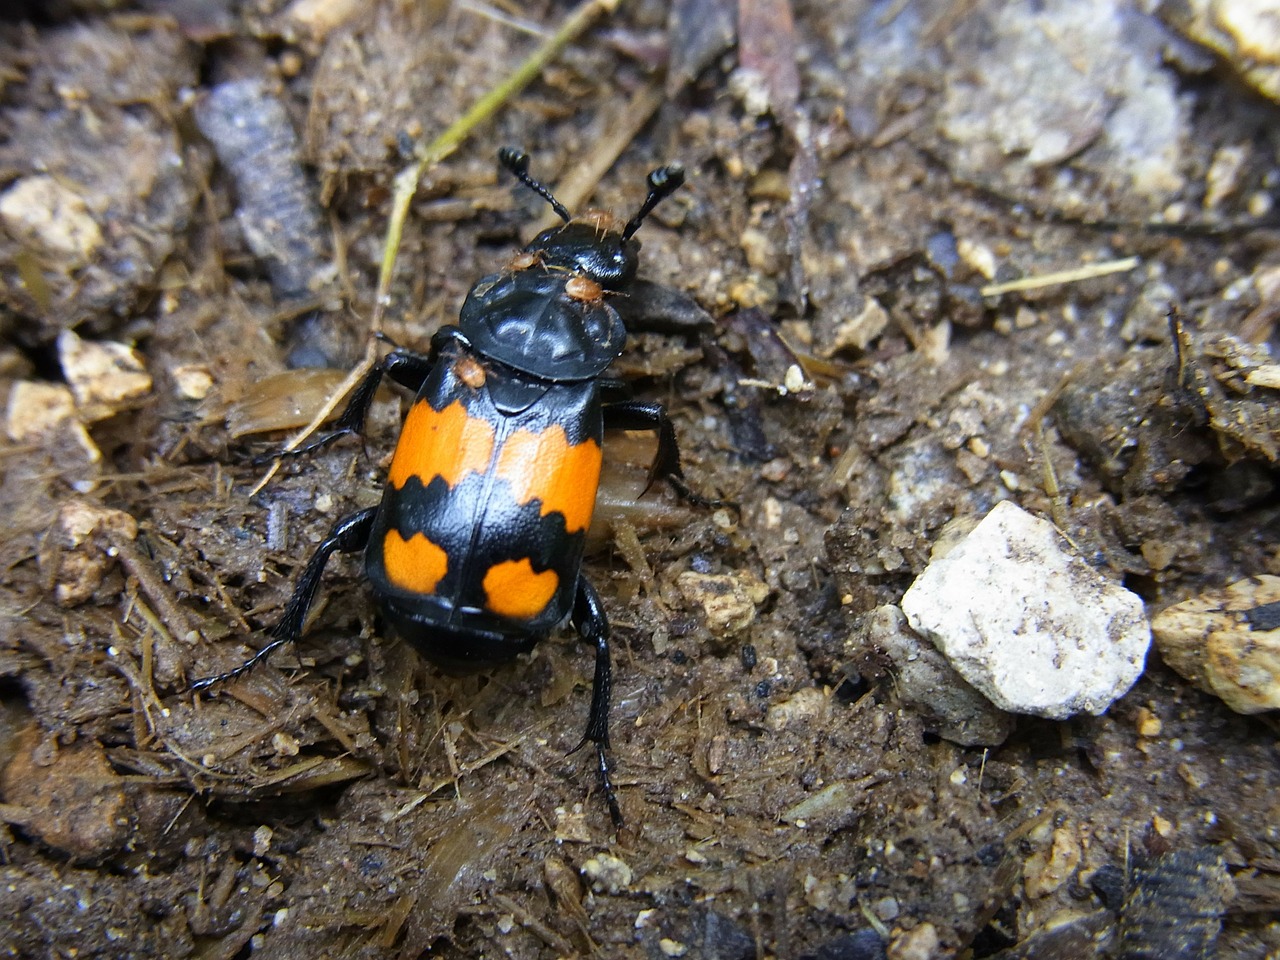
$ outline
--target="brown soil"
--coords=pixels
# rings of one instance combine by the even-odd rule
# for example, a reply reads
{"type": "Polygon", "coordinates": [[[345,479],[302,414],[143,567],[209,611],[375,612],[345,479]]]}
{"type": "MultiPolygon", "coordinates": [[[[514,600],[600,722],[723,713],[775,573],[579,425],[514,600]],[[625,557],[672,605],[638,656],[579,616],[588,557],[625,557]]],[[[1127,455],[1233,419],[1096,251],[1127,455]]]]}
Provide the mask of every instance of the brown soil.
{"type": "MultiPolygon", "coordinates": [[[[1226,921],[1218,956],[1275,956],[1280,768],[1274,719],[1238,716],[1149,656],[1146,674],[1107,714],[1058,723],[1021,716],[1004,744],[957,746],[901,701],[889,661],[867,639],[866,614],[901,599],[945,525],[1008,498],[1057,522],[1086,556],[1159,610],[1203,589],[1279,568],[1274,389],[1196,394],[1179,374],[1165,312],[1176,303],[1185,319],[1184,362],[1211,380],[1233,362],[1212,339],[1224,331],[1274,336],[1277,221],[1259,198],[1276,188],[1277,109],[1187,52],[1147,68],[1174,79],[1182,120],[1175,183],[1143,184],[1084,116],[1076,141],[1038,164],[1017,144],[979,153],[955,117],[1000,107],[973,85],[975,50],[1003,56],[1016,6],[982,2],[795,4],[744,4],[740,21],[712,2],[633,4],[578,41],[424,182],[407,221],[385,331],[400,344],[424,348],[477,278],[505,263],[544,208],[498,173],[496,147],[521,143],[552,185],[598,155],[641,102],[657,104],[591,194],[590,205],[633,211],[649,168],[680,158],[691,180],[644,228],[643,277],[679,294],[662,331],[638,332],[616,371],[672,412],[691,485],[740,509],[692,510],[661,489],[634,503],[652,447],[633,437],[610,438],[597,546],[586,567],[614,622],[613,754],[625,829],[613,831],[582,736],[593,657],[567,630],[511,664],[476,676],[447,676],[384,633],[353,558],[334,559],[304,642],[210,695],[190,695],[187,681],[234,665],[263,643],[308,555],[339,516],[377,501],[404,398],[389,391],[375,406],[366,438],[291,460],[259,494],[253,457],[273,450],[342,375],[286,370],[289,356],[351,366],[367,333],[394,175],[409,162],[403,148],[441,132],[536,43],[485,9],[391,2],[313,35],[284,3],[64,3],[0,26],[0,192],[31,179],[66,206],[58,218],[0,236],[0,374],[7,383],[60,379],[55,342],[62,330],[136,345],[154,388],[112,404],[86,426],[97,461],[71,421],[0,448],[0,914],[0,953],[23,957],[874,957],[851,933],[874,930],[894,958],[1114,956],[1119,904],[1089,886],[1099,870],[1210,848],[1237,888],[1196,909],[1226,921]],[[216,84],[253,76],[298,136],[298,151],[236,171],[213,150],[199,106],[216,84]],[[998,281],[1132,256],[1137,269],[1021,293],[982,296],[987,264],[998,281]],[[912,58],[875,74],[872,28],[916,23],[912,58]],[[65,526],[68,503],[126,513],[109,515],[77,540],[65,526]],[[1205,200],[1223,149],[1244,145],[1229,192],[1205,200]],[[326,233],[297,247],[274,232],[293,212],[326,233]],[[278,208],[243,207],[243,196],[279,196],[278,208]],[[286,278],[268,262],[273,243],[294,270],[286,278]]],[[[564,7],[514,5],[515,16],[554,26],[564,7]]],[[[1031,101],[1054,91],[1028,79],[1031,101]]]]}

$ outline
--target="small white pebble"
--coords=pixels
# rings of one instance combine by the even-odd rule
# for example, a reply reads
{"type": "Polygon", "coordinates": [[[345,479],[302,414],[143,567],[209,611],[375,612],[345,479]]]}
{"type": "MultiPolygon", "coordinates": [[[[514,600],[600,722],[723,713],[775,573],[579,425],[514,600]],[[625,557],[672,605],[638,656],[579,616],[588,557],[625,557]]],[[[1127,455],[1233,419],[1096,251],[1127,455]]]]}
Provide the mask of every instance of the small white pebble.
{"type": "Polygon", "coordinates": [[[621,859],[609,854],[601,854],[588,860],[583,864],[582,871],[591,882],[594,890],[615,895],[628,888],[632,882],[633,876],[631,868],[621,859]]]}
{"type": "Polygon", "coordinates": [[[800,366],[796,364],[791,364],[785,372],[783,385],[786,390],[791,393],[796,393],[806,389],[810,386],[807,382],[800,366]]]}
{"type": "Polygon", "coordinates": [[[202,364],[187,364],[175,367],[172,372],[175,387],[178,394],[183,399],[195,401],[204,400],[213,387],[213,377],[208,367],[202,364]]]}

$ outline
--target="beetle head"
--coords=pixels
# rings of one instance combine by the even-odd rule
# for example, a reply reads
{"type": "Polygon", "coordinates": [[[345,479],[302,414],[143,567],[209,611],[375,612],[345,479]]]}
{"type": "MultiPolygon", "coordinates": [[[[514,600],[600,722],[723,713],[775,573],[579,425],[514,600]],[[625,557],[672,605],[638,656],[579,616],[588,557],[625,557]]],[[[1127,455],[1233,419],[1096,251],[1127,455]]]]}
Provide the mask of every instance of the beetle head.
{"type": "Polygon", "coordinates": [[[648,193],[638,212],[625,223],[605,211],[591,210],[574,218],[545,186],[528,173],[528,155],[513,148],[503,148],[499,153],[500,162],[520,181],[548,202],[565,223],[542,232],[524,249],[538,255],[546,266],[582,272],[608,290],[621,290],[633,280],[637,270],[640,245],[633,236],[655,206],[685,183],[684,169],[677,163],[652,170],[647,177],[648,193]]]}

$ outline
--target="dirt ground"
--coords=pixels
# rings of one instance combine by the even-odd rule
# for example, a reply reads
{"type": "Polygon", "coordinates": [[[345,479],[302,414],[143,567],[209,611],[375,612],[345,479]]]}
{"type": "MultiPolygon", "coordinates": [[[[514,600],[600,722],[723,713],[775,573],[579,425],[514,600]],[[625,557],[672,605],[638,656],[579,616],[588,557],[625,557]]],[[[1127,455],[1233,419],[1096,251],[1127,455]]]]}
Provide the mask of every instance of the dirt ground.
{"type": "Polygon", "coordinates": [[[474,676],[448,676],[385,633],[352,557],[333,559],[303,644],[200,696],[187,683],[235,665],[263,644],[309,554],[340,516],[377,502],[406,398],[388,389],[375,403],[366,436],[291,460],[258,492],[266,455],[317,409],[367,343],[395,175],[569,15],[567,4],[68,1],[17,5],[0,24],[0,350],[8,432],[0,458],[0,953],[12,957],[873,958],[1280,957],[1280,730],[1272,715],[1240,716],[1166,667],[1154,648],[1138,684],[1100,718],[997,717],[973,737],[958,738],[906,695],[871,612],[901,600],[947,525],[1008,499],[1055,522],[1088,561],[1141,596],[1150,615],[1204,590],[1280,569],[1280,392],[1230,371],[1265,368],[1280,312],[1280,111],[1226,49],[1212,55],[1174,14],[1120,2],[641,0],[602,18],[426,177],[408,214],[383,329],[397,343],[424,349],[476,279],[504,265],[547,209],[497,169],[496,148],[518,143],[570,206],[634,211],[650,168],[679,159],[690,181],[646,223],[634,338],[614,372],[672,413],[693,488],[738,505],[703,511],[657,489],[636,502],[652,447],[643,436],[609,437],[593,551],[585,567],[614,623],[613,759],[624,828],[614,831],[582,736],[593,657],[566,629],[515,662],[474,676]],[[998,284],[1083,268],[1093,273],[1020,289],[998,284]]]}

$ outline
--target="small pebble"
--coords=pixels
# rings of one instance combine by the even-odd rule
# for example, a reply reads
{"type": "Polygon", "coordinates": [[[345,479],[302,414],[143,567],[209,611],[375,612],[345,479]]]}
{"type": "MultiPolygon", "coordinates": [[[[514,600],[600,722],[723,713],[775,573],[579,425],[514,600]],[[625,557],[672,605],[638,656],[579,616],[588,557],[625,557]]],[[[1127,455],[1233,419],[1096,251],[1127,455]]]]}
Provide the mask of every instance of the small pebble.
{"type": "Polygon", "coordinates": [[[70,390],[63,385],[34,381],[19,381],[11,388],[6,413],[6,432],[10,440],[16,443],[28,442],[50,433],[75,417],[75,399],[70,390]]]}
{"type": "Polygon", "coordinates": [[[126,344],[110,341],[92,341],[83,339],[71,330],[64,330],[58,335],[57,348],[61,367],[75,398],[79,414],[86,421],[100,420],[117,413],[128,401],[147,395],[152,390],[152,379],[146,370],[141,355],[126,344]]]}
{"type": "Polygon", "coordinates": [[[87,263],[104,243],[103,234],[80,194],[51,176],[41,174],[20,178],[0,196],[0,221],[12,235],[49,256],[56,258],[64,269],[75,269],[87,263]]]}
{"type": "Polygon", "coordinates": [[[1158,737],[1162,731],[1162,723],[1159,717],[1146,707],[1141,707],[1137,712],[1137,731],[1139,736],[1146,738],[1158,737]]]}
{"type": "Polygon", "coordinates": [[[212,388],[214,383],[212,374],[209,368],[203,364],[186,364],[175,367],[172,372],[176,391],[182,399],[195,401],[204,400],[212,388]]]}
{"type": "Polygon", "coordinates": [[[1153,640],[1167,664],[1198,687],[1217,696],[1233,710],[1246,715],[1280,708],[1280,576],[1258,575],[1212,590],[1161,611],[1152,621],[1153,640]]]}
{"type": "Polygon", "coordinates": [[[1028,898],[1033,900],[1041,898],[1057,890],[1073,875],[1081,862],[1082,848],[1074,830],[1068,826],[1054,829],[1050,849],[1037,851],[1024,864],[1024,883],[1028,898]]]}
{"type": "Polygon", "coordinates": [[[718,636],[730,636],[741,632],[754,622],[757,606],[767,598],[769,591],[765,584],[747,572],[718,575],[686,571],[677,577],[677,585],[686,601],[701,605],[709,630],[718,636]]]}
{"type": "Polygon", "coordinates": [[[633,877],[632,869],[621,859],[609,854],[600,854],[589,859],[583,864],[582,871],[591,883],[594,890],[598,892],[606,892],[612,895],[616,895],[630,887],[633,877]]]}

